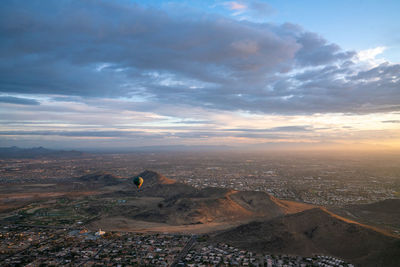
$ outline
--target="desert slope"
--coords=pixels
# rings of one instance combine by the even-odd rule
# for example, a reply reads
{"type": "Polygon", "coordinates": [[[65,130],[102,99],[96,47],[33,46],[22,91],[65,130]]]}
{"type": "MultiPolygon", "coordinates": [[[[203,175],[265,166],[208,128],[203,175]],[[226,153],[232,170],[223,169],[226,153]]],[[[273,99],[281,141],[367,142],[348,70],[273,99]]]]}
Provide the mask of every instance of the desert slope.
{"type": "Polygon", "coordinates": [[[77,180],[81,182],[88,183],[95,183],[103,186],[107,186],[120,184],[123,180],[119,177],[107,172],[96,172],[91,174],[90,174],[79,177],[77,180]]]}
{"type": "Polygon", "coordinates": [[[240,226],[234,229],[223,232],[218,234],[213,237],[213,241],[222,241],[240,247],[260,252],[267,253],[300,255],[309,256],[315,254],[320,254],[336,256],[357,264],[361,266],[397,266],[400,262],[400,240],[355,223],[349,223],[319,208],[316,208],[298,213],[279,217],[271,220],[254,222],[240,226]]]}
{"type": "Polygon", "coordinates": [[[176,181],[172,179],[167,178],[164,176],[156,172],[148,170],[146,170],[141,173],[137,176],[141,176],[144,179],[145,183],[144,182],[143,187],[150,187],[156,184],[172,184],[176,183],[176,181]]]}
{"type": "Polygon", "coordinates": [[[340,208],[335,208],[329,209],[333,212],[349,219],[388,230],[397,235],[400,236],[400,199],[389,199],[373,203],[367,204],[348,205],[340,208]]]}
{"type": "Polygon", "coordinates": [[[249,192],[218,188],[205,188],[200,190],[185,184],[180,183],[152,171],[146,171],[139,174],[145,181],[138,195],[149,197],[159,197],[164,198],[163,202],[155,208],[145,210],[132,218],[153,222],[159,222],[168,223],[173,225],[182,224],[202,224],[219,222],[247,221],[257,218],[269,219],[296,211],[301,211],[314,207],[310,205],[301,205],[290,202],[283,202],[263,192],[249,192]]]}
{"type": "MultiPolygon", "coordinates": [[[[221,188],[210,188],[198,189],[165,177],[155,172],[147,170],[139,174],[145,181],[140,191],[135,187],[130,179],[121,179],[104,174],[85,177],[79,180],[91,183],[96,182],[105,185],[119,181],[122,189],[103,195],[112,199],[122,197],[131,199],[127,204],[100,216],[99,220],[92,222],[92,227],[110,230],[119,229],[126,231],[153,231],[174,232],[178,231],[204,233],[219,230],[220,232],[212,235],[211,241],[218,242],[225,242],[235,246],[259,252],[277,254],[286,254],[310,256],[314,254],[332,255],[362,266],[397,266],[400,261],[400,240],[380,230],[342,217],[328,210],[303,203],[281,200],[262,192],[238,191],[221,188]]],[[[380,211],[378,203],[378,208],[372,205],[368,208],[376,213],[380,211]]],[[[392,201],[388,207],[397,204],[392,201]]]]}

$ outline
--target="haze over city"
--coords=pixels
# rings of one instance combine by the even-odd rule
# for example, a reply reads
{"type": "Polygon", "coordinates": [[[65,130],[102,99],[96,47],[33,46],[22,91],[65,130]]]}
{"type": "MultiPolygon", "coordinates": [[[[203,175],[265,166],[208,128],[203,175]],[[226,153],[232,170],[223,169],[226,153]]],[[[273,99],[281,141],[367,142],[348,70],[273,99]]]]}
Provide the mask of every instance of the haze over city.
{"type": "Polygon", "coordinates": [[[249,149],[277,148],[294,149],[363,149],[398,150],[400,146],[400,39],[397,12],[400,8],[398,1],[301,1],[174,1],[70,1],[2,1],[0,11],[0,145],[5,146],[34,147],[41,146],[52,148],[99,150],[127,150],[143,146],[230,146],[249,149]]]}

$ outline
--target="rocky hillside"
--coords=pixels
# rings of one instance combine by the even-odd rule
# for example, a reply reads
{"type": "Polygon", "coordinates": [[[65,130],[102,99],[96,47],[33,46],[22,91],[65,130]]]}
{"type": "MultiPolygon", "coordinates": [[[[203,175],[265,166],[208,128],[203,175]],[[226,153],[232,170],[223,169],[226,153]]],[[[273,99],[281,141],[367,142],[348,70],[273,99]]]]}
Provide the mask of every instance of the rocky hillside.
{"type": "Polygon", "coordinates": [[[399,266],[400,260],[400,240],[391,236],[389,236],[362,225],[344,220],[320,208],[316,208],[298,213],[275,218],[271,220],[254,222],[242,225],[236,228],[220,233],[213,237],[213,241],[221,241],[239,247],[264,253],[285,254],[309,256],[315,254],[332,255],[363,266],[399,266]]]}

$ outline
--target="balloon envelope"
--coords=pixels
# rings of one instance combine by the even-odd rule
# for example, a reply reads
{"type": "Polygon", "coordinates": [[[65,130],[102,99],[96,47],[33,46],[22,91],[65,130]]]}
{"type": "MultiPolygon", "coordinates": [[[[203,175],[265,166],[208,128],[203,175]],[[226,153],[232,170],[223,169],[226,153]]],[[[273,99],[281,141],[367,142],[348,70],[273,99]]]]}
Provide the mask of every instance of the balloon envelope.
{"type": "Polygon", "coordinates": [[[133,182],[137,187],[139,190],[142,185],[144,181],[142,177],[138,176],[133,179],[133,182]]]}

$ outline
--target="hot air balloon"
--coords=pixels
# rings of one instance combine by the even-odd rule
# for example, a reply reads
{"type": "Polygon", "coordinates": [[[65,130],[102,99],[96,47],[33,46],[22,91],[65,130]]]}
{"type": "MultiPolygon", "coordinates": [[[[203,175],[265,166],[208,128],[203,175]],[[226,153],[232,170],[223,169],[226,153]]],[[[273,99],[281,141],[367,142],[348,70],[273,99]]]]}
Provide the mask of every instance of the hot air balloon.
{"type": "Polygon", "coordinates": [[[137,187],[139,190],[142,185],[144,181],[142,177],[138,176],[136,176],[133,180],[133,182],[137,187]]]}

